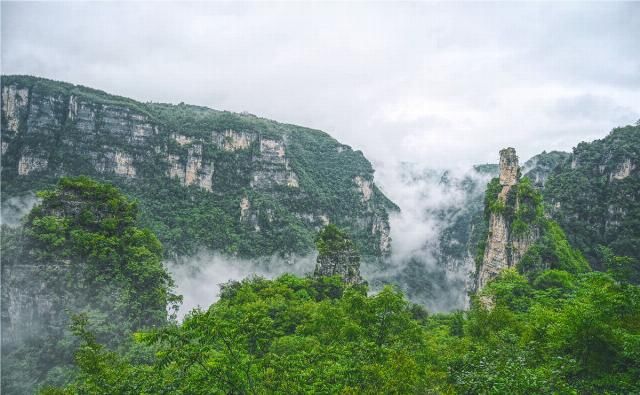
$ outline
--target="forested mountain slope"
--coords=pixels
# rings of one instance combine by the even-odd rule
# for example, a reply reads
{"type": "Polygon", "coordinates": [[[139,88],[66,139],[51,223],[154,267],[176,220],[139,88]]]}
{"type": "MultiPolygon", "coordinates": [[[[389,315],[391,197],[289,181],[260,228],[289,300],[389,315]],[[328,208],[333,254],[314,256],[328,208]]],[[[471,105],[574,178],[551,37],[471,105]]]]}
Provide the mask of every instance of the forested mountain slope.
{"type": "Polygon", "coordinates": [[[601,245],[611,248],[616,255],[630,257],[638,262],[640,258],[640,125],[616,128],[604,139],[579,143],[568,160],[559,165],[549,178],[544,189],[545,200],[550,208],[551,214],[565,230],[571,242],[584,253],[594,267],[601,268],[601,245]]]}
{"type": "Polygon", "coordinates": [[[373,169],[362,153],[338,142],[324,132],[275,122],[247,114],[238,114],[182,104],[176,105],[139,102],[88,88],[29,76],[2,76],[2,159],[3,201],[54,184],[58,177],[65,175],[87,175],[114,183],[128,195],[137,198],[142,212],[141,222],[155,231],[165,247],[168,255],[188,255],[202,247],[247,257],[271,255],[304,254],[313,250],[313,236],[321,225],[332,222],[348,229],[364,256],[378,257],[386,255],[390,249],[388,211],[398,209],[373,183],[373,169]]]}

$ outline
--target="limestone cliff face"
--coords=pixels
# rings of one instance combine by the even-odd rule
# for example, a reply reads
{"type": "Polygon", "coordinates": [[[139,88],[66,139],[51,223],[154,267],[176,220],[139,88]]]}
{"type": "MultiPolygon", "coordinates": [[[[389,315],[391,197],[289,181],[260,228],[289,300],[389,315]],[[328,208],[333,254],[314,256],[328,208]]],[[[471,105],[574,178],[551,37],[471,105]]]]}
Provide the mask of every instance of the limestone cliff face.
{"type": "MultiPolygon", "coordinates": [[[[86,296],[70,295],[60,292],[56,292],[65,278],[81,278],[83,267],[78,265],[73,266],[62,261],[45,264],[35,263],[23,257],[21,262],[3,260],[2,271],[2,339],[3,347],[11,347],[42,335],[47,330],[54,328],[61,331],[65,330],[69,321],[68,310],[73,310],[82,304],[86,296]]],[[[114,297],[118,294],[114,290],[114,297]]]]}
{"type": "Polygon", "coordinates": [[[239,252],[246,255],[270,255],[276,252],[304,253],[312,250],[313,234],[329,221],[350,227],[355,240],[364,255],[381,256],[390,253],[388,210],[398,208],[375,187],[371,165],[361,153],[339,143],[323,132],[275,122],[249,115],[228,113],[195,106],[142,103],[87,88],[32,77],[2,76],[2,175],[4,196],[20,195],[53,183],[62,175],[87,175],[114,183],[140,201],[150,218],[148,223],[158,234],[165,247],[178,253],[194,252],[199,242],[205,247],[239,252]],[[180,235],[191,226],[212,227],[196,233],[212,235],[210,241],[190,240],[188,247],[180,235]],[[227,239],[212,236],[221,231],[215,224],[223,224],[227,239]],[[201,225],[195,223],[205,215],[214,216],[201,225]],[[167,206],[173,197],[177,200],[171,209],[167,206]],[[159,205],[165,211],[155,214],[159,205]]]}
{"type": "Polygon", "coordinates": [[[529,248],[539,238],[539,231],[535,225],[529,226],[526,232],[517,232],[513,227],[513,218],[509,213],[517,212],[521,203],[517,192],[520,175],[520,170],[515,149],[507,148],[500,151],[499,174],[499,191],[494,201],[490,203],[489,227],[483,257],[477,268],[476,279],[476,290],[481,290],[489,281],[497,276],[502,270],[515,266],[524,255],[529,248]]]}

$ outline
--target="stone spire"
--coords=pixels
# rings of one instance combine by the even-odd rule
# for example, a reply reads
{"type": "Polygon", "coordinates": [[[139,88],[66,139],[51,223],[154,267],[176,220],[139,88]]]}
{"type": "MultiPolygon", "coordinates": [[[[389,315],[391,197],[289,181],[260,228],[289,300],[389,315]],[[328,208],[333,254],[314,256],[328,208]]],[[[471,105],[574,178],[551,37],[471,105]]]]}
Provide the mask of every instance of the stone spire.
{"type": "Polygon", "coordinates": [[[314,273],[315,276],[328,276],[339,275],[345,283],[353,285],[356,284],[361,284],[363,280],[360,274],[360,256],[354,250],[344,250],[342,251],[318,255],[317,262],[314,273]]]}
{"type": "Polygon", "coordinates": [[[516,184],[518,180],[518,170],[519,172],[518,159],[515,149],[511,147],[500,150],[500,157],[499,166],[500,174],[499,172],[500,184],[503,186],[512,186],[516,184]]]}
{"type": "MultiPolygon", "coordinates": [[[[484,253],[482,262],[478,269],[476,281],[476,290],[480,290],[485,286],[487,282],[495,277],[504,269],[514,265],[512,257],[512,251],[514,242],[511,238],[510,231],[510,224],[507,223],[504,213],[501,211],[491,212],[489,223],[489,229],[484,253]]],[[[497,197],[503,204],[507,205],[507,197],[511,191],[512,187],[518,183],[519,175],[518,157],[514,148],[509,147],[501,150],[500,155],[499,168],[500,166],[499,181],[502,188],[497,197]]]]}
{"type": "Polygon", "coordinates": [[[337,275],[341,276],[344,282],[348,284],[359,284],[364,283],[360,274],[360,255],[346,233],[333,224],[329,224],[320,231],[316,240],[316,244],[319,253],[317,258],[317,262],[314,273],[315,276],[332,276],[337,275]]]}

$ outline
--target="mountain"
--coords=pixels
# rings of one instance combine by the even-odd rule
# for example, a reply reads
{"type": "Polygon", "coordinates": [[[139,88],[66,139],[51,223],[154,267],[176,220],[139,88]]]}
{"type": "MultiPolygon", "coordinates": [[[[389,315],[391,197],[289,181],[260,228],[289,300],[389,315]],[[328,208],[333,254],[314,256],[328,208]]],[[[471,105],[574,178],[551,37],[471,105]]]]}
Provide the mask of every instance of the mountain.
{"type": "Polygon", "coordinates": [[[604,138],[590,143],[582,142],[575,147],[568,160],[560,164],[546,182],[544,190],[545,200],[552,216],[565,230],[570,241],[578,248],[583,251],[593,267],[604,270],[600,246],[610,247],[616,255],[629,257],[640,262],[640,125],[617,128],[604,138]]]}
{"type": "MultiPolygon", "coordinates": [[[[604,271],[609,252],[615,256],[629,258],[635,268],[640,260],[640,193],[640,172],[637,167],[640,156],[640,125],[617,128],[603,139],[590,142],[582,142],[570,153],[558,151],[543,152],[527,160],[520,169],[523,176],[531,180],[533,186],[542,193],[546,214],[560,226],[573,247],[583,252],[592,267],[604,271]]],[[[428,214],[433,218],[446,218],[445,212],[452,214],[439,231],[438,250],[440,266],[448,268],[464,266],[475,257],[476,262],[481,261],[484,250],[481,244],[478,252],[478,242],[485,239],[487,222],[483,220],[485,185],[481,182],[470,189],[471,183],[455,181],[453,190],[464,193],[463,204],[454,206],[444,211],[433,211],[428,214]]],[[[489,178],[498,175],[498,165],[482,165],[489,178]]],[[[477,171],[469,171],[472,176],[477,171]]]]}
{"type": "Polygon", "coordinates": [[[143,103],[90,88],[28,76],[2,76],[2,203],[13,197],[23,197],[36,190],[53,185],[60,176],[87,175],[99,180],[111,182],[138,201],[141,211],[140,224],[153,229],[165,247],[166,256],[188,255],[205,248],[246,257],[303,254],[313,251],[313,237],[320,227],[330,222],[347,229],[364,257],[381,257],[390,253],[388,213],[398,209],[374,184],[372,166],[360,151],[354,151],[321,131],[275,122],[248,114],[241,114],[182,104],[143,103]]]}
{"type": "MultiPolygon", "coordinates": [[[[2,227],[3,282],[29,270],[23,281],[2,287],[3,370],[2,393],[32,393],[33,386],[43,383],[42,394],[272,393],[636,393],[640,388],[637,378],[640,371],[638,335],[640,287],[606,273],[568,271],[543,265],[535,272],[521,265],[503,270],[482,289],[465,312],[430,314],[389,286],[378,292],[368,292],[367,284],[347,281],[357,270],[357,260],[339,259],[341,275],[329,277],[318,274],[302,278],[287,274],[272,280],[256,277],[222,284],[219,300],[206,309],[195,309],[180,323],[167,319],[167,309],[175,302],[168,273],[160,266],[160,244],[151,231],[136,227],[137,206],[115,188],[84,177],[62,178],[55,188],[40,193],[41,204],[32,209],[22,227],[2,227]],[[8,339],[36,335],[20,347],[6,345],[8,339]],[[23,259],[5,261],[8,255],[23,259]]],[[[543,202],[528,178],[518,179],[517,163],[510,162],[511,179],[491,183],[487,191],[489,207],[497,208],[495,191],[507,189],[504,208],[494,212],[506,218],[515,206],[539,208],[543,202]]],[[[352,245],[346,234],[329,224],[317,238],[320,267],[339,254],[353,255],[352,245]]],[[[535,221],[551,221],[540,217],[535,209],[535,221]]]]}
{"type": "MultiPolygon", "coordinates": [[[[638,125],[613,130],[605,139],[578,145],[573,154],[559,151],[542,152],[526,161],[520,171],[544,197],[546,214],[559,225],[572,247],[584,252],[591,266],[605,271],[606,262],[616,257],[630,260],[628,278],[640,277],[638,252],[634,250],[639,232],[635,218],[640,218],[636,206],[638,199],[637,169],[638,147],[638,125]],[[572,164],[573,155],[581,156],[583,164],[590,161],[584,157],[590,155],[595,171],[572,164]],[[608,235],[603,236],[605,226],[600,224],[606,224],[608,235]],[[580,215],[578,206],[583,207],[580,215]],[[592,211],[586,207],[596,207],[592,211]]],[[[498,164],[478,165],[461,175],[446,171],[425,171],[411,176],[414,182],[429,179],[428,188],[446,196],[446,205],[425,210],[425,222],[435,222],[437,237],[425,243],[423,250],[434,251],[429,259],[417,256],[407,261],[397,278],[401,281],[408,296],[436,310],[463,307],[466,294],[459,292],[462,286],[470,290],[474,281],[465,276],[476,271],[474,262],[482,262],[490,218],[484,215],[486,182],[499,173],[498,164]],[[433,303],[439,300],[447,302],[443,304],[433,303]],[[435,264],[424,264],[431,259],[435,264]]]]}

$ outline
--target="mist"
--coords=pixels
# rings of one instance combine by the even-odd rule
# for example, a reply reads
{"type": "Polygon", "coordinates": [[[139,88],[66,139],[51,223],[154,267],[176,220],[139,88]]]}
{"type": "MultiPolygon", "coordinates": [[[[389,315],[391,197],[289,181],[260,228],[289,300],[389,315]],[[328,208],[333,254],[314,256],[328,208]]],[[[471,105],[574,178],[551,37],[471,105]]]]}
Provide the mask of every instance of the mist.
{"type": "Polygon", "coordinates": [[[195,308],[206,309],[219,298],[220,285],[230,281],[238,281],[251,276],[260,276],[266,278],[274,278],[286,273],[302,276],[314,271],[316,255],[302,256],[292,256],[285,258],[275,256],[251,260],[228,256],[207,250],[203,250],[193,256],[180,258],[165,263],[175,282],[177,294],[182,295],[183,301],[178,311],[177,318],[181,321],[186,314],[195,308]]]}
{"type": "Polygon", "coordinates": [[[433,169],[417,163],[400,163],[388,165],[378,165],[375,178],[385,193],[401,208],[401,212],[391,214],[390,219],[392,243],[392,255],[383,270],[366,265],[362,268],[364,277],[374,284],[392,283],[402,289],[412,301],[423,305],[431,312],[443,312],[466,308],[468,304],[468,293],[474,269],[473,257],[466,252],[469,246],[460,244],[468,241],[452,237],[445,239],[443,234],[455,226],[460,227],[463,236],[469,237],[470,229],[465,223],[479,207],[488,181],[492,175],[479,173],[472,168],[456,167],[449,169],[433,169]],[[460,256],[447,256],[444,248],[461,250],[460,256]]]}
{"type": "Polygon", "coordinates": [[[37,198],[34,193],[28,193],[27,195],[12,197],[1,203],[0,214],[0,225],[15,226],[20,224],[22,218],[29,213],[32,208],[41,201],[37,198]]]}

